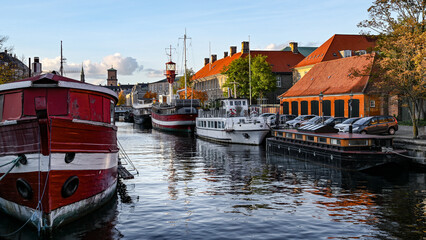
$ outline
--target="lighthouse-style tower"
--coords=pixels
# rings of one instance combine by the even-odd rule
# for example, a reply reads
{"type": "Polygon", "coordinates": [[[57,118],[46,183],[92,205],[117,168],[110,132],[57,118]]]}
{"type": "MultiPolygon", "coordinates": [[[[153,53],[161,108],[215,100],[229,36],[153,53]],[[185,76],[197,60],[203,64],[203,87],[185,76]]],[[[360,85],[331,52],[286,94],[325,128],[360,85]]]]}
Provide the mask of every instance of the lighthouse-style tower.
{"type": "Polygon", "coordinates": [[[111,68],[106,71],[108,71],[107,86],[117,86],[118,81],[117,76],[117,70],[112,67],[111,68]]]}
{"type": "Polygon", "coordinates": [[[168,102],[170,103],[172,102],[173,94],[173,83],[175,79],[176,73],[176,63],[172,62],[171,59],[171,50],[172,48],[170,46],[170,56],[169,54],[170,59],[169,62],[166,63],[166,69],[165,73],[167,80],[169,83],[169,98],[168,102]]]}

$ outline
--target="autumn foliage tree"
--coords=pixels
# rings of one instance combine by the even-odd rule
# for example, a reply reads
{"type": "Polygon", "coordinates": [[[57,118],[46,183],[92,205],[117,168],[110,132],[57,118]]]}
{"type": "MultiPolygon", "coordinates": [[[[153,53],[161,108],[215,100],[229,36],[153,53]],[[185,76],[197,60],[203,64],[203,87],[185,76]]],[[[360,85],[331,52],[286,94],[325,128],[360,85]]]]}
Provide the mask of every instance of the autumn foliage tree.
{"type": "Polygon", "coordinates": [[[122,105],[126,103],[126,98],[123,90],[122,90],[119,92],[117,106],[118,106],[122,105]]]}
{"type": "Polygon", "coordinates": [[[372,6],[368,9],[369,15],[369,19],[359,23],[359,27],[371,29],[378,35],[377,46],[377,54],[374,68],[375,72],[372,77],[375,86],[383,92],[398,96],[409,110],[413,126],[413,137],[418,138],[418,121],[423,109],[423,104],[425,104],[426,92],[426,61],[425,0],[375,0],[372,6]]]}
{"type": "MultiPolygon", "coordinates": [[[[187,94],[186,99],[199,99],[202,106],[208,100],[208,96],[206,92],[196,90],[192,88],[187,88],[187,94]]],[[[179,91],[179,95],[180,99],[185,99],[185,91],[179,91]]]]}
{"type": "Polygon", "coordinates": [[[150,91],[147,91],[143,97],[144,98],[151,99],[155,98],[153,99],[157,99],[157,93],[154,93],[150,91]]]}

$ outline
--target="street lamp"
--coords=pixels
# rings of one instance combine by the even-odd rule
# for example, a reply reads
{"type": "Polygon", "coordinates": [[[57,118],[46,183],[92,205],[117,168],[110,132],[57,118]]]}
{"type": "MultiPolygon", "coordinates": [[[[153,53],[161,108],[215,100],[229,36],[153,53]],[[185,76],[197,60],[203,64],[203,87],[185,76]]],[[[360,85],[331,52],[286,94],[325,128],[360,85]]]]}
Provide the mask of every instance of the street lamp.
{"type": "Polygon", "coordinates": [[[323,95],[324,97],[323,92],[320,92],[319,97],[321,112],[320,110],[320,115],[322,118],[322,124],[323,122],[323,95]]]}
{"type": "Polygon", "coordinates": [[[350,112],[349,113],[349,118],[353,117],[352,116],[352,106],[353,94],[351,90],[351,93],[348,95],[350,96],[349,107],[350,112]]]}

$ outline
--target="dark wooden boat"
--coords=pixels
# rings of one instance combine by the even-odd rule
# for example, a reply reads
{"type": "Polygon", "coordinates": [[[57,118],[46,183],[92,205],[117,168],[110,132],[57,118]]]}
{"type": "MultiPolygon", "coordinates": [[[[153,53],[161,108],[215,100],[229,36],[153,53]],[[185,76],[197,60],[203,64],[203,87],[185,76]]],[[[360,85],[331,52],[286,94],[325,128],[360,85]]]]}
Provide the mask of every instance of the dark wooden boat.
{"type": "Polygon", "coordinates": [[[28,221],[37,227],[50,229],[74,220],[107,202],[115,193],[117,182],[118,151],[116,134],[117,128],[114,124],[114,107],[117,101],[117,95],[112,91],[103,87],[89,84],[53,74],[47,74],[11,83],[0,85],[0,179],[0,210],[24,221],[28,221]]]}
{"type": "Polygon", "coordinates": [[[294,156],[318,162],[330,166],[348,170],[360,171],[392,163],[400,164],[402,159],[397,156],[405,153],[405,150],[398,150],[393,148],[393,136],[368,135],[348,133],[325,132],[318,129],[318,131],[300,131],[293,129],[279,129],[272,131],[272,137],[267,139],[267,152],[294,156]]]}

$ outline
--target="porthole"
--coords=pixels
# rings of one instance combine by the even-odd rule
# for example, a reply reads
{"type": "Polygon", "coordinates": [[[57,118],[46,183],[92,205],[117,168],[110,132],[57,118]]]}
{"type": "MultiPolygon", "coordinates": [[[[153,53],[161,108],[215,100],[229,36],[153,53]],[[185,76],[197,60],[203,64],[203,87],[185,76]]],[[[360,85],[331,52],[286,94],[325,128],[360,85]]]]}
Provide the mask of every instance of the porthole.
{"type": "Polygon", "coordinates": [[[71,152],[70,153],[66,153],[65,156],[65,161],[66,163],[70,163],[74,160],[75,156],[75,153],[71,152]]]}
{"type": "Polygon", "coordinates": [[[65,182],[62,188],[61,193],[62,197],[65,198],[69,197],[75,193],[78,188],[79,184],[79,178],[76,176],[70,176],[65,182]]]}

